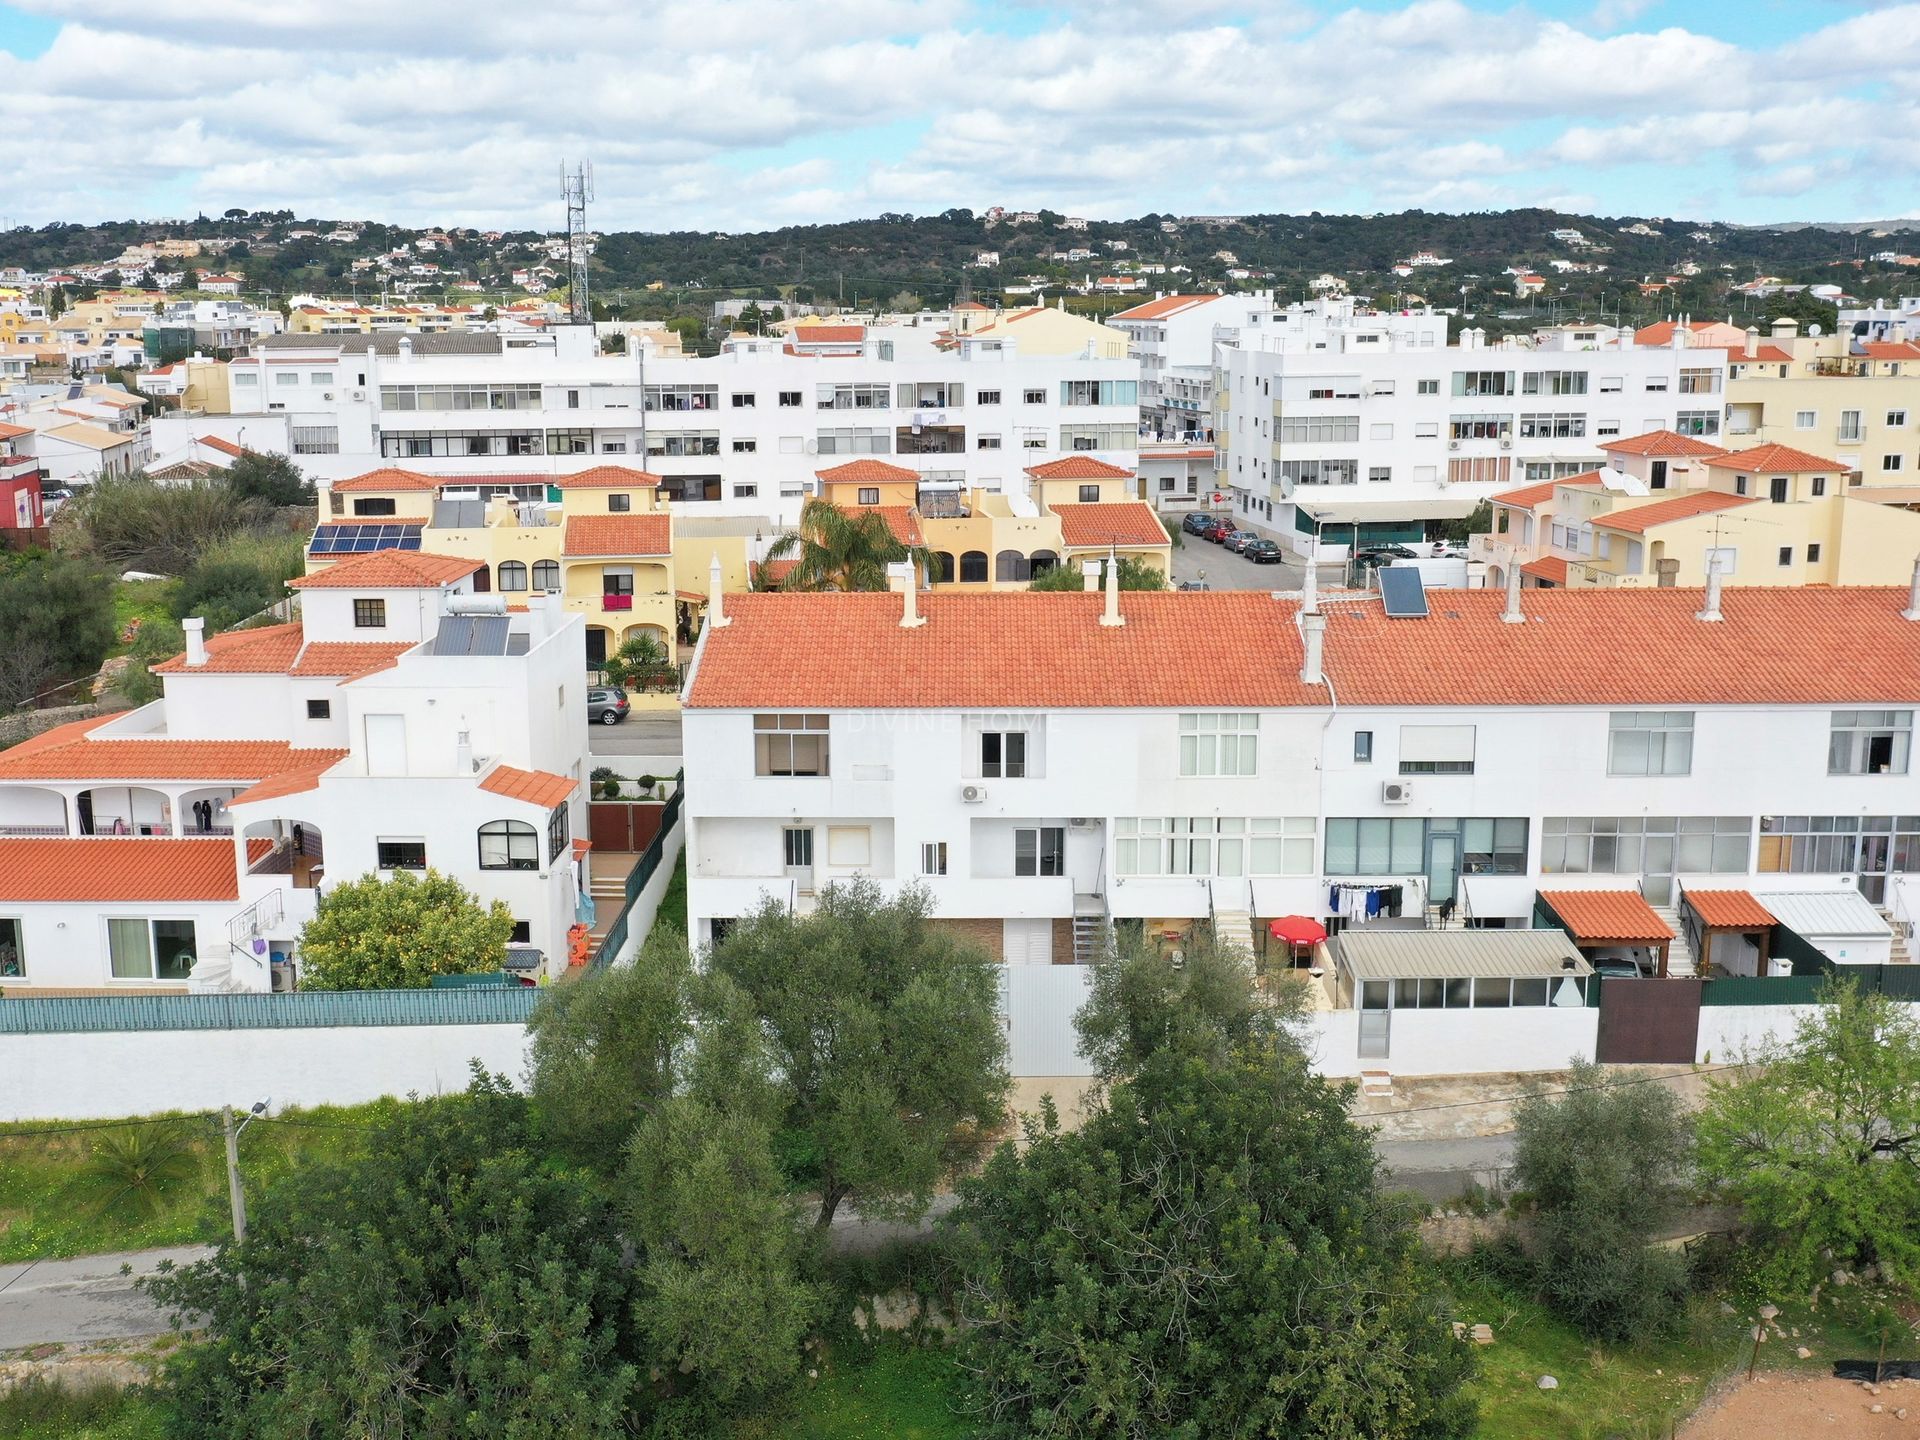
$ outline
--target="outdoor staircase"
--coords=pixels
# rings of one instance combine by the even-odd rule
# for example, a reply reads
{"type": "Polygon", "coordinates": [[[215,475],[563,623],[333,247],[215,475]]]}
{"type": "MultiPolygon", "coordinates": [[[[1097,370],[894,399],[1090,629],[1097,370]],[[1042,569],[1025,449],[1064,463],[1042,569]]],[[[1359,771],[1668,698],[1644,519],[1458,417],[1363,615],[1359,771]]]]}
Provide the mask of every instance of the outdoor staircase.
{"type": "Polygon", "coordinates": [[[1877,911],[1889,927],[1891,935],[1890,964],[1908,964],[1914,962],[1904,922],[1895,917],[1889,909],[1882,907],[1876,907],[1877,911]]]}
{"type": "Polygon", "coordinates": [[[282,892],[276,889],[268,892],[229,921],[229,951],[224,955],[199,958],[188,978],[189,990],[195,993],[263,993],[271,990],[271,963],[267,957],[254,951],[254,942],[264,939],[285,920],[282,892]]]}
{"type": "Polygon", "coordinates": [[[1075,964],[1088,964],[1100,958],[1105,946],[1107,924],[1103,898],[1097,895],[1076,895],[1072,924],[1073,960],[1075,964]]]}
{"type": "Polygon", "coordinates": [[[590,932],[589,953],[597,954],[601,942],[626,905],[625,876],[619,873],[607,874],[593,873],[590,865],[588,893],[594,902],[595,920],[590,932]]]}
{"type": "Polygon", "coordinates": [[[1237,948],[1249,955],[1255,954],[1251,917],[1245,911],[1217,911],[1213,917],[1213,928],[1216,945],[1237,948]]]}
{"type": "Polygon", "coordinates": [[[1696,976],[1698,972],[1696,955],[1675,907],[1671,904],[1653,905],[1649,902],[1656,915],[1667,925],[1674,935],[1669,951],[1668,968],[1669,977],[1683,978],[1696,976]]]}

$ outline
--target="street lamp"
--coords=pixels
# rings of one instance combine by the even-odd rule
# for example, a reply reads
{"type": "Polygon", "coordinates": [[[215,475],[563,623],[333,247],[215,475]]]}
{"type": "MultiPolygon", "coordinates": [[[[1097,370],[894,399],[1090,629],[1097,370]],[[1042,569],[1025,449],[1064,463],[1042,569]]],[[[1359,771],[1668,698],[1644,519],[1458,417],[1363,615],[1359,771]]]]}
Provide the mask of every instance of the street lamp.
{"type": "Polygon", "coordinates": [[[236,1244],[244,1243],[247,1223],[244,1195],[238,1163],[238,1136],[254,1120],[264,1117],[271,1099],[254,1103],[245,1118],[236,1125],[233,1108],[229,1105],[222,1106],[221,1113],[233,1230],[236,1244]]]}

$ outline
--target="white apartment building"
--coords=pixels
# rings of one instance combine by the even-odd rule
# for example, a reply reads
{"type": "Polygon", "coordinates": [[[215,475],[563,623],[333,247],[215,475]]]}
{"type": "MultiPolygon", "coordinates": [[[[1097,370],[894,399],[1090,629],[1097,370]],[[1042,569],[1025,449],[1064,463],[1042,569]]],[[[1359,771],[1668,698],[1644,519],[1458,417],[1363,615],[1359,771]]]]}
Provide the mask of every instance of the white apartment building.
{"type": "MultiPolygon", "coordinates": [[[[727,595],[725,620],[703,636],[683,709],[690,920],[698,943],[771,898],[803,912],[827,881],[867,875],[886,888],[926,885],[941,917],[1014,963],[1083,961],[1108,921],[1173,938],[1201,920],[1245,942],[1286,915],[1358,923],[1348,891],[1373,891],[1382,917],[1422,924],[1443,906],[1477,927],[1529,927],[1538,891],[1605,889],[1669,917],[1688,889],[1829,892],[1872,922],[1845,961],[1897,957],[1920,900],[1920,782],[1911,747],[1920,694],[1920,608],[1905,588],[1718,590],[1445,591],[1424,615],[1388,615],[1379,597],[1189,593],[727,595]]],[[[1687,974],[1690,947],[1675,933],[1673,967],[1687,974]]]]}
{"type": "Polygon", "coordinates": [[[1210,427],[1215,343],[1236,343],[1241,330],[1253,331],[1264,321],[1271,322],[1275,310],[1270,290],[1232,294],[1184,293],[1158,294],[1151,300],[1114,315],[1107,323],[1129,334],[1131,351],[1139,365],[1141,418],[1144,431],[1161,440],[1188,437],[1203,438],[1210,427]]]}
{"type": "Polygon", "coordinates": [[[1066,455],[1086,452],[1131,467],[1138,440],[1137,366],[1129,359],[1021,355],[1016,341],[963,335],[941,350],[930,331],[868,329],[833,326],[832,345],[797,337],[737,338],[712,357],[597,354],[591,329],[560,326],[545,334],[278,338],[230,366],[232,425],[256,414],[270,421],[247,443],[263,448],[284,424],[291,454],[322,481],[389,465],[449,476],[544,469],[556,474],[606,463],[637,465],[662,477],[662,494],[701,513],[792,524],[818,470],[859,456],[882,456],[919,472],[923,490],[970,488],[1024,495],[1026,469],[1066,455]]]}
{"type": "Polygon", "coordinates": [[[1601,468],[1605,441],[1661,429],[1711,438],[1721,433],[1728,356],[1720,350],[1686,349],[1684,334],[1671,346],[1644,347],[1564,327],[1523,342],[1486,343],[1484,332],[1469,328],[1448,344],[1448,317],[1428,311],[1381,313],[1340,298],[1293,305],[1217,349],[1215,386],[1216,488],[1233,491],[1235,514],[1248,526],[1303,552],[1317,533],[1323,556],[1340,556],[1345,546],[1420,541],[1432,522],[1461,518],[1505,485],[1543,481],[1601,468]]]}
{"type": "Polygon", "coordinates": [[[1857,308],[1840,308],[1838,315],[1837,332],[1857,342],[1881,342],[1920,338],[1920,296],[1900,296],[1892,305],[1883,299],[1857,308]]]}
{"type": "Polygon", "coordinates": [[[203,638],[198,620],[186,621],[188,651],[158,667],[164,698],[131,711],[63,726],[0,753],[0,986],[25,992],[282,989],[298,963],[300,933],[323,886],[375,873],[439,870],[487,901],[504,900],[518,923],[510,955],[517,968],[557,973],[567,965],[569,934],[587,895],[582,789],[586,719],[580,619],[537,594],[509,615],[502,597],[472,593],[473,560],[386,550],[355,557],[296,581],[303,614],[294,623],[203,638]]]}

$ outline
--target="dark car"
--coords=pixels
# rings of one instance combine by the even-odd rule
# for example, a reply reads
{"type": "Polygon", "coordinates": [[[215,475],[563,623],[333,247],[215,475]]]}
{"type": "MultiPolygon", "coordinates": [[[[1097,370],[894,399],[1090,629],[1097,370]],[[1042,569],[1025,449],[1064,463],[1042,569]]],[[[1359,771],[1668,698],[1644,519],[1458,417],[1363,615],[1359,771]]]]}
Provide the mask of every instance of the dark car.
{"type": "Polygon", "coordinates": [[[1204,511],[1193,511],[1186,514],[1182,521],[1182,530],[1190,534],[1198,534],[1212,526],[1215,521],[1215,517],[1204,511]]]}
{"type": "Polygon", "coordinates": [[[591,687],[588,691],[587,699],[590,722],[611,726],[625,720],[630,708],[629,698],[624,690],[616,687],[591,687]]]}
{"type": "Polygon", "coordinates": [[[1631,960],[1615,957],[1609,957],[1593,961],[1593,970],[1596,975],[1611,978],[1644,978],[1643,973],[1637,964],[1631,960]]]}
{"type": "Polygon", "coordinates": [[[1414,551],[1398,545],[1372,546],[1355,552],[1352,559],[1354,565],[1361,568],[1379,568],[1390,564],[1395,560],[1417,558],[1414,551]]]}
{"type": "Polygon", "coordinates": [[[1223,543],[1227,549],[1236,553],[1242,553],[1248,544],[1260,537],[1254,532],[1242,530],[1234,530],[1228,534],[1223,543]]]}
{"type": "Polygon", "coordinates": [[[1267,539],[1254,539],[1247,542],[1240,553],[1255,564],[1281,563],[1284,557],[1283,553],[1277,542],[1267,539]]]}

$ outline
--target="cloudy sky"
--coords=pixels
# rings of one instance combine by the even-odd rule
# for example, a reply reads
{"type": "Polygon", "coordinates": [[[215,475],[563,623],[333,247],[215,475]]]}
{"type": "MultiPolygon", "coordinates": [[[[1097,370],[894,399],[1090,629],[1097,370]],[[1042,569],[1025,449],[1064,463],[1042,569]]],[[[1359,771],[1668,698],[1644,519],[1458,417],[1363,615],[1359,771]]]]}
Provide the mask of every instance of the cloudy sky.
{"type": "Polygon", "coordinates": [[[18,0],[0,6],[0,102],[11,158],[0,217],[11,224],[215,213],[231,205],[396,221],[556,228],[560,159],[591,157],[597,174],[596,228],[742,230],[898,211],[1044,206],[1102,218],[1174,212],[1468,210],[1543,203],[1578,210],[1742,221],[1879,218],[1920,213],[1920,5],[1833,0],[1269,0],[1112,0],[1071,5],[985,0],[253,0],[18,0]]]}

